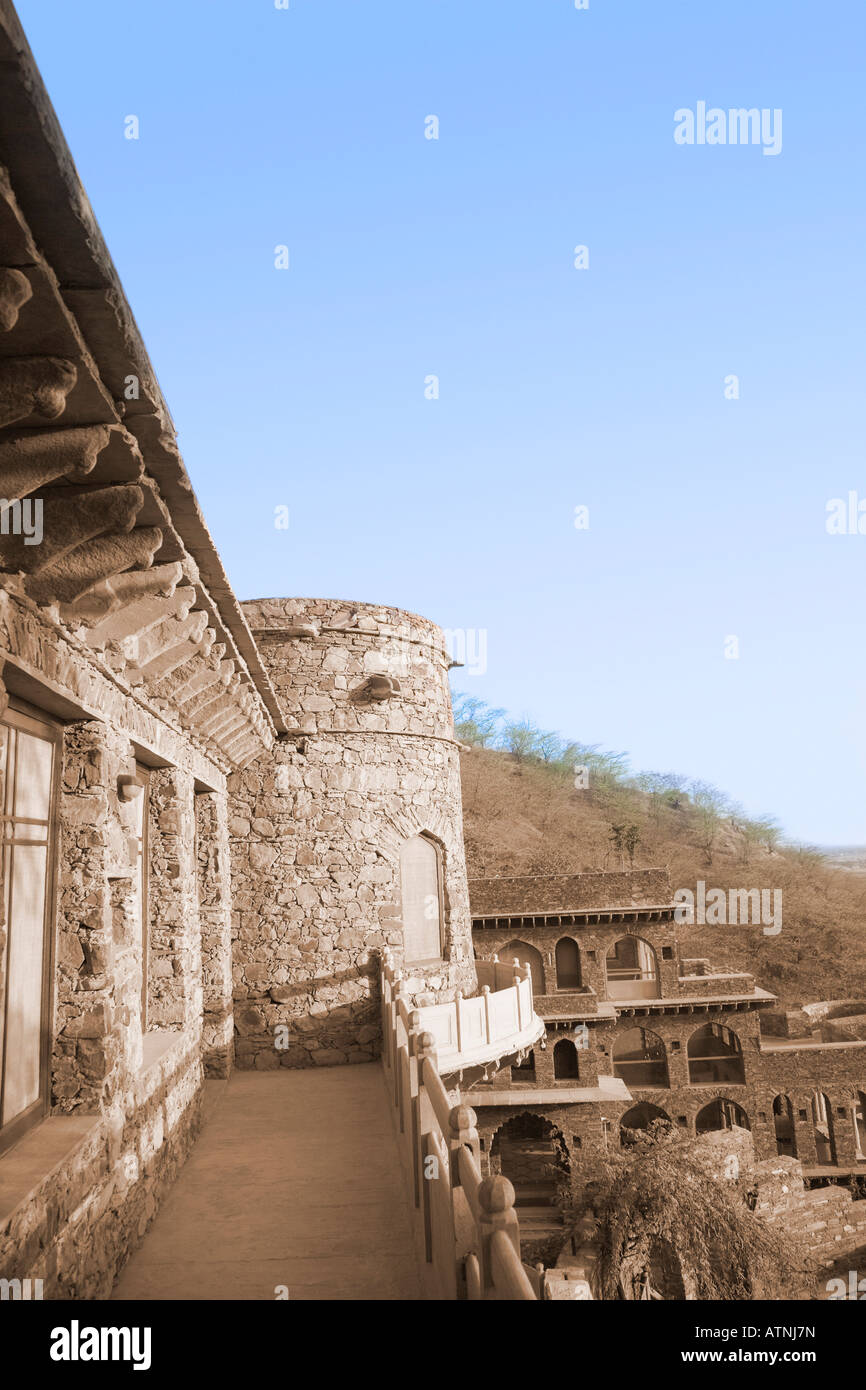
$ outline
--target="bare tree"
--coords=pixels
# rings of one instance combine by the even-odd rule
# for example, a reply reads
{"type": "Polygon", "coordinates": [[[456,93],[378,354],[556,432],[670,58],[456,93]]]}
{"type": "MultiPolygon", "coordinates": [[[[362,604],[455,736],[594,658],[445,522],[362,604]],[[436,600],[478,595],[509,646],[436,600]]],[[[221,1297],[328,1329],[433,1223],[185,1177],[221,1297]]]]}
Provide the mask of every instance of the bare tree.
{"type": "Polygon", "coordinates": [[[688,789],[692,805],[695,809],[699,843],[704,852],[708,866],[713,863],[713,851],[723,818],[730,812],[730,802],[725,795],[709,783],[694,780],[689,783],[688,789]]]}

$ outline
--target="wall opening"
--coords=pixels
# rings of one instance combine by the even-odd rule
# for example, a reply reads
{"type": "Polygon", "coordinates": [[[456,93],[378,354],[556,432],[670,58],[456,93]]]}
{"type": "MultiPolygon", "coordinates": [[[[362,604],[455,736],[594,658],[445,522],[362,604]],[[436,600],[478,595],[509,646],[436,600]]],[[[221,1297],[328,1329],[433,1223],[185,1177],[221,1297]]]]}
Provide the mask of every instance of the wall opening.
{"type": "Polygon", "coordinates": [[[554,1077],[558,1080],[579,1080],[579,1062],[577,1049],[573,1041],[569,1039],[562,1039],[555,1044],[553,1051],[554,1077]]]}
{"type": "Polygon", "coordinates": [[[580,989],[581,984],[580,954],[577,944],[571,937],[565,937],[556,943],[555,954],[556,981],[557,989],[564,990],[580,989]]]}
{"type": "Polygon", "coordinates": [[[626,1146],[635,1141],[635,1131],[646,1130],[657,1121],[662,1121],[670,1124],[670,1117],[663,1109],[647,1102],[642,1102],[629,1109],[620,1119],[620,1144],[626,1146]]]}
{"type": "Polygon", "coordinates": [[[811,1110],[817,1161],[818,1165],[835,1165],[837,1161],[834,1131],[831,1106],[825,1093],[815,1091],[811,1100],[811,1110]]]}
{"type": "Polygon", "coordinates": [[[773,1117],[777,1152],[780,1156],[797,1157],[797,1151],[792,1102],[787,1095],[777,1095],[773,1102],[773,1117]]]}
{"type": "Polygon", "coordinates": [[[515,1190],[515,1205],[519,1208],[543,1208],[548,1220],[557,1218],[557,1194],[559,1186],[569,1175],[570,1165],[567,1147],[562,1133],[550,1122],[538,1115],[524,1112],[506,1121],[494,1135],[490,1152],[491,1172],[500,1172],[512,1182],[515,1190]]]}
{"type": "Polygon", "coordinates": [[[513,940],[498,953],[500,961],[512,963],[515,958],[522,964],[529,967],[531,975],[533,995],[540,995],[545,993],[545,975],[543,959],[540,952],[534,947],[524,942],[517,940],[513,940]]]}
{"type": "Polygon", "coordinates": [[[747,1114],[737,1103],[725,1098],[717,1098],[702,1108],[696,1118],[696,1134],[730,1129],[736,1126],[750,1131],[751,1127],[747,1114]]]}
{"type": "Polygon", "coordinates": [[[695,1031],[687,1041],[689,1084],[745,1084],[744,1065],[740,1040],[731,1029],[715,1023],[708,1023],[695,1031]]]}
{"type": "Polygon", "coordinates": [[[856,1158],[866,1161],[866,1094],[858,1090],[853,1112],[853,1119],[855,1140],[856,1158]]]}
{"type": "Polygon", "coordinates": [[[609,997],[616,999],[641,998],[653,998],[658,996],[658,969],[656,956],[652,947],[641,938],[634,936],[625,936],[616,941],[609,949],[606,956],[606,976],[609,997]]]}
{"type": "Polygon", "coordinates": [[[536,1064],[534,1051],[530,1051],[528,1055],[520,1062],[512,1065],[511,1070],[512,1081],[519,1083],[536,1084],[536,1064]]]}
{"type": "Polygon", "coordinates": [[[664,1041],[654,1033],[638,1027],[626,1030],[616,1036],[612,1053],[614,1075],[624,1080],[627,1086],[638,1086],[669,1087],[669,1075],[664,1041]]]}

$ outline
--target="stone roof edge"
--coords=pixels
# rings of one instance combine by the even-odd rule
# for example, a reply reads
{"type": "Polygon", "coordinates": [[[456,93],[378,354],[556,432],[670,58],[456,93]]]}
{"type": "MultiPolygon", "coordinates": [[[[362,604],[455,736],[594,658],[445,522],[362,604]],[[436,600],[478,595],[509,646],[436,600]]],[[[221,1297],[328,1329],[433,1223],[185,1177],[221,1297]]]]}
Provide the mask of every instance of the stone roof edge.
{"type": "Polygon", "coordinates": [[[0,105],[0,158],[10,172],[18,199],[37,242],[58,277],[60,289],[109,390],[118,398],[118,381],[132,374],[140,379],[141,400],[127,404],[123,419],[130,424],[143,415],[157,416],[158,428],[148,439],[138,436],[147,471],[158,483],[177,532],[198,567],[229,646],[235,650],[278,733],[286,731],[279,703],[202,513],[176,443],[175,426],[139,330],[12,1],[0,0],[0,71],[3,83],[3,101],[0,105]]]}

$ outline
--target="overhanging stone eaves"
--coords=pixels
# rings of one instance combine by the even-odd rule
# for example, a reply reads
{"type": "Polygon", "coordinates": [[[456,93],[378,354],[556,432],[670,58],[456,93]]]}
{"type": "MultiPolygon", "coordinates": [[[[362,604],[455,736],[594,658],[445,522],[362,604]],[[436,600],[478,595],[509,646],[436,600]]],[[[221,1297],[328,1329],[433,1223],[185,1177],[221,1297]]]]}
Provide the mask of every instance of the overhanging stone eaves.
{"type": "MultiPolygon", "coordinates": [[[[4,100],[0,108],[0,159],[9,169],[17,198],[35,240],[57,277],[61,294],[79,326],[101,377],[123,411],[124,424],[137,440],[148,472],[156,481],[180,538],[199,568],[204,589],[210,596],[215,633],[237,655],[238,663],[256,690],[276,732],[285,731],[279,704],[206,525],[176,445],[174,425],[137,326],[15,11],[8,0],[0,0],[0,62],[3,68],[4,100]],[[140,399],[125,402],[123,385],[129,375],[139,378],[140,399]]],[[[19,250],[16,263],[28,263],[28,249],[19,250]]]]}

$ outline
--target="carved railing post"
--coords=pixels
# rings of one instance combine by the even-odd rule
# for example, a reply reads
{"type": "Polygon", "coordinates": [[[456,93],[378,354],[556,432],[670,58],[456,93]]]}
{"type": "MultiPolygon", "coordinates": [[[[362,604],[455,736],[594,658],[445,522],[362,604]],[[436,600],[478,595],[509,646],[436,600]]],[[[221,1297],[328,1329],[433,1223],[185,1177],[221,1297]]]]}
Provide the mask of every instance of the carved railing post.
{"type": "Polygon", "coordinates": [[[393,972],[391,991],[392,1013],[394,1028],[394,1105],[400,1110],[401,1132],[404,1127],[405,1110],[407,1103],[407,1098],[402,1095],[401,1074],[399,1056],[399,1005],[404,996],[405,988],[402,978],[402,971],[393,972]]]}
{"type": "Polygon", "coordinates": [[[425,1060],[429,1059],[438,1073],[438,1056],[436,1038],[431,1031],[422,1031],[423,1019],[422,1012],[416,1008],[410,1016],[410,1022],[412,1026],[412,1054],[416,1062],[419,1091],[423,1083],[423,1072],[425,1060]]]}
{"type": "MultiPolygon", "coordinates": [[[[425,1243],[428,1261],[432,1253],[432,1237],[429,1184],[425,1181],[424,1164],[426,1156],[426,1131],[425,1114],[430,1108],[424,1105],[424,1067],[427,1059],[438,1072],[437,1061],[436,1040],[432,1032],[415,1031],[413,1027],[414,1053],[414,1063],[417,1081],[413,1103],[413,1137],[416,1156],[415,1169],[415,1187],[416,1205],[421,1205],[424,1219],[425,1243]]],[[[416,1010],[412,1017],[413,1025],[420,1024],[420,1014],[416,1010]]]]}
{"type": "Polygon", "coordinates": [[[495,1234],[502,1232],[513,1246],[518,1266],[520,1266],[520,1243],[518,1218],[514,1209],[515,1193],[512,1183],[503,1174],[484,1178],[478,1187],[478,1200],[480,1208],[480,1219],[478,1224],[479,1242],[479,1258],[481,1277],[482,1297],[489,1297],[494,1289],[491,1243],[495,1234]]]}
{"type": "Polygon", "coordinates": [[[461,1104],[452,1108],[449,1115],[449,1146],[452,1188],[461,1185],[458,1156],[460,1148],[467,1147],[480,1167],[480,1141],[477,1129],[477,1114],[470,1106],[461,1104]]]}

